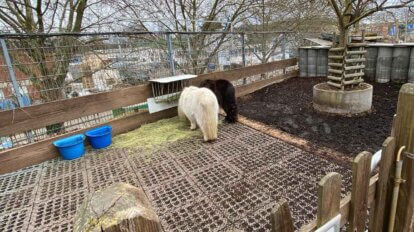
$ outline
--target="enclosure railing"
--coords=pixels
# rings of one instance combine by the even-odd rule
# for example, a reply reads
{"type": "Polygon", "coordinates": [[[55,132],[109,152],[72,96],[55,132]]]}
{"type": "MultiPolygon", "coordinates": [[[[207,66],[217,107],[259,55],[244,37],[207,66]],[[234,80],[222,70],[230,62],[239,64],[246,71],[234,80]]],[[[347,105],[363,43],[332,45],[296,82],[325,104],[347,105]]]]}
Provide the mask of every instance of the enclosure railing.
{"type": "MultiPolygon", "coordinates": [[[[146,83],[140,85],[117,89],[69,99],[64,99],[26,107],[8,110],[0,111],[0,136],[8,136],[29,131],[34,131],[40,128],[59,123],[89,118],[93,115],[106,114],[104,113],[110,111],[136,105],[142,105],[145,101],[152,96],[151,88],[150,84],[146,83]]],[[[0,151],[0,174],[9,172],[45,161],[59,156],[52,144],[53,140],[78,133],[82,133],[86,130],[104,124],[108,124],[112,125],[114,135],[134,129],[145,123],[152,122],[162,118],[172,117],[177,114],[176,109],[171,109],[151,114],[147,111],[139,110],[138,112],[128,111],[115,118],[103,120],[99,123],[93,124],[85,124],[83,128],[79,128],[72,131],[65,131],[60,135],[54,135],[31,143],[0,151]]],[[[191,80],[191,85],[198,85],[203,79],[226,79],[236,84],[236,92],[237,96],[242,96],[286,78],[297,76],[298,72],[297,61],[296,57],[290,59],[282,60],[235,69],[204,74],[200,74],[197,78],[191,80]],[[250,79],[248,84],[242,84],[245,78],[250,79]],[[263,74],[269,75],[269,78],[261,79],[263,74]]]]}
{"type": "MultiPolygon", "coordinates": [[[[203,74],[266,63],[296,56],[296,50],[305,35],[298,33],[272,31],[274,32],[122,32],[100,33],[62,33],[40,34],[0,34],[1,49],[0,62],[0,110],[20,109],[24,111],[24,107],[46,103],[64,99],[73,98],[135,86],[145,83],[150,79],[182,74],[203,74]]],[[[0,135],[0,151],[42,140],[55,135],[85,128],[146,108],[146,104],[135,104],[65,121],[61,121],[38,128],[18,133],[4,134],[0,135]]],[[[250,78],[239,82],[245,84],[254,80],[250,78]]],[[[265,72],[258,79],[270,78],[265,72]]]]}

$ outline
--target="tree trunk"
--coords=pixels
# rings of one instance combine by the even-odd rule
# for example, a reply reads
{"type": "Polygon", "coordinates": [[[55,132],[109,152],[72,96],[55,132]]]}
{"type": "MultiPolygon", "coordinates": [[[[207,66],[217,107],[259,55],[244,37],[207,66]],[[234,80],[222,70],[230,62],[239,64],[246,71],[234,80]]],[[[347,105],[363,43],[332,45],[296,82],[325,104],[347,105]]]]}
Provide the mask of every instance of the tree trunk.
{"type": "Polygon", "coordinates": [[[341,28],[340,26],[339,31],[340,29],[339,42],[339,47],[345,47],[345,45],[346,45],[348,41],[349,29],[341,28]]]}

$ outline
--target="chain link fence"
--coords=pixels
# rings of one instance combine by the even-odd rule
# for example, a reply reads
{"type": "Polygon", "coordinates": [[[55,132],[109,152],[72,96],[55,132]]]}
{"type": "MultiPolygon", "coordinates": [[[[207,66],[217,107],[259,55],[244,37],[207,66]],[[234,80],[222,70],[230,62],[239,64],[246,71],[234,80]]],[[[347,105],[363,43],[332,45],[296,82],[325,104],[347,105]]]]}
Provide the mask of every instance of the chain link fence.
{"type": "MultiPolygon", "coordinates": [[[[296,56],[296,50],[305,36],[298,33],[278,32],[235,33],[229,32],[136,32],[128,33],[39,34],[25,34],[1,35],[0,40],[2,47],[0,57],[0,110],[10,110],[43,103],[93,94],[141,84],[151,79],[183,74],[200,74],[237,68],[289,58],[296,56]]],[[[126,107],[44,127],[24,133],[1,137],[0,150],[8,149],[44,139],[53,135],[65,133],[95,125],[126,114],[146,109],[146,103],[126,107]]],[[[260,75],[244,82],[244,84],[266,76],[260,75]]]]}

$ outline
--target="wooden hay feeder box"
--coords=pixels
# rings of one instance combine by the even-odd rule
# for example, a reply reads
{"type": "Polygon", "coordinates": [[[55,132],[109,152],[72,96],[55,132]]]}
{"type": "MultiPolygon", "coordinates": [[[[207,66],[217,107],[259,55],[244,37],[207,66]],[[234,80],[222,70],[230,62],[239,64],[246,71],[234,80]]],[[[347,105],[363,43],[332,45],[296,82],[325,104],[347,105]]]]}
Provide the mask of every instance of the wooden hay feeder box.
{"type": "Polygon", "coordinates": [[[150,113],[154,113],[177,106],[178,101],[180,94],[184,87],[189,86],[190,79],[197,77],[197,75],[186,74],[184,75],[180,75],[150,80],[149,81],[151,85],[152,90],[153,98],[147,98],[148,108],[150,113]]]}

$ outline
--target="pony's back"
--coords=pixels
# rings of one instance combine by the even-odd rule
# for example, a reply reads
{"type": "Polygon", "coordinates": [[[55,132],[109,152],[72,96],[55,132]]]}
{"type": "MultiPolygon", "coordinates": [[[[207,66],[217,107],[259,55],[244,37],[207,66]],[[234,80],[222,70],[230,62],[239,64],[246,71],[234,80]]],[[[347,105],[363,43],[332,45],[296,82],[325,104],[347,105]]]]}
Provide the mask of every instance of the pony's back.
{"type": "Polygon", "coordinates": [[[199,88],[192,86],[184,89],[181,94],[178,105],[178,113],[181,118],[186,117],[190,121],[192,125],[192,129],[195,129],[195,125],[199,126],[203,133],[204,139],[205,141],[209,141],[217,139],[218,114],[219,106],[216,97],[212,91],[207,88],[199,88]]]}

